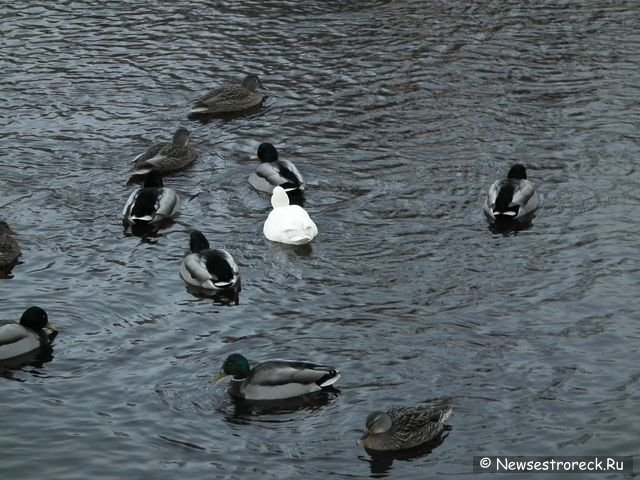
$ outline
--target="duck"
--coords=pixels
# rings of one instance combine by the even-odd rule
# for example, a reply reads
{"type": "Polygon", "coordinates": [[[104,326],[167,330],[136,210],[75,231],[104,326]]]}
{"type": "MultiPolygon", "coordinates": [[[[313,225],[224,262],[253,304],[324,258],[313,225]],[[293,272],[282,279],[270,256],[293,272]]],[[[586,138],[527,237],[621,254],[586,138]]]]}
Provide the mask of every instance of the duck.
{"type": "Polygon", "coordinates": [[[244,78],[240,84],[229,84],[220,86],[209,91],[195,100],[190,107],[190,114],[200,115],[205,114],[220,114],[237,112],[249,109],[260,105],[266,96],[261,90],[264,88],[261,81],[257,75],[253,74],[249,74],[244,78]]]}
{"type": "Polygon", "coordinates": [[[18,324],[14,323],[10,323],[0,326],[0,360],[6,360],[23,355],[43,347],[51,344],[57,335],[58,331],[48,321],[48,317],[45,310],[37,306],[33,306],[26,309],[23,313],[18,324]]]}
{"type": "Polygon", "coordinates": [[[21,254],[21,250],[18,243],[12,235],[13,233],[11,229],[6,222],[0,220],[0,269],[12,266],[21,254]]]}
{"type": "Polygon", "coordinates": [[[232,256],[225,249],[211,249],[208,240],[200,231],[195,230],[190,233],[190,252],[184,258],[180,268],[180,276],[188,285],[212,292],[230,290],[234,291],[236,304],[238,300],[238,293],[241,289],[241,280],[238,267],[232,256]]]}
{"type": "Polygon", "coordinates": [[[247,359],[241,354],[235,353],[228,356],[224,362],[221,371],[210,380],[216,384],[228,376],[232,377],[227,391],[232,397],[244,400],[258,401],[281,400],[297,397],[322,391],[333,385],[340,377],[340,371],[333,367],[312,362],[284,360],[271,360],[258,363],[251,368],[247,359]]]}
{"type": "Polygon", "coordinates": [[[381,451],[394,451],[414,448],[437,438],[445,428],[444,422],[448,419],[452,412],[452,407],[448,405],[424,405],[415,407],[398,407],[390,409],[385,412],[381,411],[374,411],[367,416],[364,435],[358,440],[357,444],[363,446],[367,449],[381,451]]]}
{"type": "Polygon", "coordinates": [[[137,156],[132,161],[135,169],[132,173],[133,176],[144,175],[152,171],[165,174],[185,168],[196,160],[198,155],[195,149],[189,145],[191,138],[191,134],[186,128],[180,127],[175,132],[171,142],[164,142],[156,144],[137,156]]]}
{"type": "Polygon", "coordinates": [[[263,233],[268,240],[287,244],[300,245],[308,243],[315,238],[318,233],[317,227],[303,208],[298,205],[291,205],[287,194],[283,188],[278,186],[274,190],[271,198],[271,202],[273,209],[269,214],[263,226],[263,233]]]}
{"type": "Polygon", "coordinates": [[[178,194],[171,188],[164,187],[162,178],[158,173],[151,171],[146,176],[143,187],[132,192],[127,201],[123,210],[123,223],[124,227],[136,225],[149,225],[156,224],[173,217],[179,212],[181,204],[178,194]]]}
{"type": "Polygon", "coordinates": [[[305,184],[303,177],[293,163],[287,160],[279,160],[278,152],[273,144],[266,142],[259,145],[257,150],[257,154],[251,157],[252,160],[260,160],[260,164],[256,168],[249,177],[249,182],[256,190],[271,194],[276,186],[281,186],[288,192],[304,192],[305,184]]]}
{"type": "Polygon", "coordinates": [[[535,187],[527,178],[526,167],[520,164],[515,164],[510,169],[506,178],[498,180],[491,185],[484,207],[484,212],[487,218],[491,222],[502,221],[508,221],[525,222],[531,218],[538,207],[539,199],[535,187]]]}

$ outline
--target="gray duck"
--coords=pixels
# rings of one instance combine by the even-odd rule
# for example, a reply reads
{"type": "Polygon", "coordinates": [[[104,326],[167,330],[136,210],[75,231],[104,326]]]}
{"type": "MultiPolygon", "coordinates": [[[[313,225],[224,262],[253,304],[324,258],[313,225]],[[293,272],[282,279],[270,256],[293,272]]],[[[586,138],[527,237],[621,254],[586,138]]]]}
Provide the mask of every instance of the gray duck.
{"type": "Polygon", "coordinates": [[[175,132],[171,142],[164,142],[156,144],[134,158],[133,160],[135,171],[131,174],[135,176],[144,175],[152,171],[156,172],[160,174],[164,174],[185,168],[195,161],[198,155],[195,149],[189,145],[191,138],[191,134],[187,129],[180,127],[175,132]]]}
{"type": "Polygon", "coordinates": [[[249,74],[244,78],[240,84],[229,84],[214,88],[195,100],[192,104],[190,110],[190,114],[200,115],[232,113],[250,109],[259,105],[266,98],[266,94],[261,90],[264,88],[258,76],[254,74],[249,74]]]}
{"type": "Polygon", "coordinates": [[[49,345],[55,338],[58,332],[48,321],[48,317],[46,311],[39,307],[34,306],[26,309],[22,315],[19,323],[8,323],[0,326],[0,360],[6,360],[26,354],[35,350],[43,346],[49,345]]]}

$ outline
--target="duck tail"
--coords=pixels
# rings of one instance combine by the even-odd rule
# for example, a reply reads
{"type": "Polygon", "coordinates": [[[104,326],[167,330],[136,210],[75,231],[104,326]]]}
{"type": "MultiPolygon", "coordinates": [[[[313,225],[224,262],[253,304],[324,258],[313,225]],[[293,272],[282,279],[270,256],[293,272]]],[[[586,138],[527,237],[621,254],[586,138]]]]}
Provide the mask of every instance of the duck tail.
{"type": "Polygon", "coordinates": [[[150,215],[145,215],[143,216],[131,216],[131,220],[135,223],[148,223],[154,218],[150,215]]]}
{"type": "Polygon", "coordinates": [[[311,241],[312,239],[313,238],[309,236],[300,234],[302,235],[292,235],[291,238],[292,241],[298,243],[298,242],[303,243],[307,243],[311,241]]]}
{"type": "Polygon", "coordinates": [[[316,382],[321,388],[328,387],[334,384],[341,377],[341,373],[338,370],[332,369],[326,375],[321,378],[316,382]]]}
{"type": "Polygon", "coordinates": [[[148,168],[144,168],[135,170],[131,173],[131,177],[141,176],[146,175],[152,171],[152,168],[150,167],[148,168]]]}
{"type": "Polygon", "coordinates": [[[197,114],[208,113],[209,111],[208,107],[204,106],[194,105],[192,105],[189,110],[189,114],[197,114]]]}

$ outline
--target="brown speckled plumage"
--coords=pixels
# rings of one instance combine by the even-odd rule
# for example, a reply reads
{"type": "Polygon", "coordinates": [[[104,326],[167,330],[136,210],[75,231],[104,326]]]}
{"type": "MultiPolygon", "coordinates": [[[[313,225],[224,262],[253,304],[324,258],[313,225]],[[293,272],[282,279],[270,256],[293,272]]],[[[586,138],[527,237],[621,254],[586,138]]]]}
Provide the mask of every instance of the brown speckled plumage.
{"type": "Polygon", "coordinates": [[[164,174],[185,168],[197,159],[197,151],[188,144],[191,137],[189,131],[184,128],[178,128],[174,134],[172,142],[165,142],[154,145],[133,160],[136,171],[133,172],[134,175],[142,175],[152,171],[156,172],[160,174],[164,174]]]}
{"type": "Polygon", "coordinates": [[[0,268],[7,267],[16,261],[21,252],[20,248],[17,242],[13,237],[12,232],[6,222],[0,220],[0,268]]]}
{"type": "Polygon", "coordinates": [[[357,442],[369,450],[387,451],[409,449],[421,445],[438,437],[444,429],[446,419],[451,415],[452,409],[450,405],[424,405],[426,406],[393,408],[385,412],[374,412],[368,416],[365,435],[357,442]]]}
{"type": "Polygon", "coordinates": [[[247,75],[240,84],[225,85],[211,90],[194,101],[191,110],[191,114],[214,114],[231,113],[249,109],[258,106],[267,96],[258,90],[263,87],[258,75],[247,75]]]}

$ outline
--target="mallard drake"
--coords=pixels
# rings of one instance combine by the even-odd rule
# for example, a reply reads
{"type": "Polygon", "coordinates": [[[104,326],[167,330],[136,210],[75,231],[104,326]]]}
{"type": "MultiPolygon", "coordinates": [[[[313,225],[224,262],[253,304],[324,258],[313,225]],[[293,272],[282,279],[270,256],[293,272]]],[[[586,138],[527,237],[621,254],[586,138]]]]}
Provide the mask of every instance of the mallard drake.
{"type": "Polygon", "coordinates": [[[55,338],[58,332],[48,321],[47,313],[40,307],[32,306],[25,310],[21,317],[19,324],[11,323],[0,326],[0,360],[6,360],[26,354],[35,350],[43,346],[49,345],[55,338]]]}
{"type": "Polygon", "coordinates": [[[491,222],[502,221],[510,221],[525,222],[530,220],[538,206],[539,201],[537,193],[533,184],[527,178],[526,168],[520,164],[516,164],[510,169],[506,178],[498,180],[491,185],[484,207],[484,212],[487,218],[491,222]]]}
{"type": "Polygon", "coordinates": [[[452,412],[452,407],[448,405],[426,405],[415,407],[404,407],[392,408],[386,412],[376,411],[369,414],[366,420],[365,433],[356,443],[370,450],[386,451],[401,450],[413,448],[435,439],[441,434],[445,426],[444,422],[448,419],[452,412]]]}
{"type": "Polygon", "coordinates": [[[127,201],[123,210],[123,225],[127,226],[136,225],[149,225],[158,223],[173,217],[178,213],[181,203],[178,194],[171,188],[164,187],[162,177],[154,171],[147,173],[143,187],[132,192],[127,201]]]}
{"type": "Polygon", "coordinates": [[[276,186],[281,186],[288,192],[304,192],[305,184],[303,177],[293,163],[287,160],[279,160],[277,149],[270,143],[262,143],[258,148],[256,155],[250,158],[254,160],[259,159],[261,163],[256,168],[249,177],[249,182],[256,190],[271,193],[276,186]]]}
{"type": "Polygon", "coordinates": [[[194,101],[191,106],[190,110],[190,114],[220,114],[237,112],[258,106],[266,97],[264,93],[258,90],[264,88],[258,76],[254,74],[249,74],[244,78],[240,84],[232,84],[220,86],[209,91],[194,101]]]}
{"type": "Polygon", "coordinates": [[[259,363],[250,368],[248,360],[242,354],[231,354],[225,361],[220,372],[212,378],[212,382],[218,382],[228,376],[232,376],[228,390],[230,395],[237,398],[248,400],[281,400],[318,392],[334,384],[340,377],[340,372],[334,367],[309,362],[282,360],[272,360],[259,363]]]}
{"type": "Polygon", "coordinates": [[[263,232],[266,238],[272,241],[289,244],[300,245],[310,242],[318,233],[317,227],[303,208],[298,205],[290,205],[289,199],[283,188],[278,186],[274,189],[271,200],[273,209],[269,214],[263,226],[263,232]]]}
{"type": "Polygon", "coordinates": [[[0,269],[10,266],[15,262],[21,253],[20,248],[16,240],[12,237],[13,232],[5,221],[0,221],[0,269]]]}
{"type": "Polygon", "coordinates": [[[190,253],[185,256],[181,265],[180,272],[181,278],[188,284],[195,287],[213,292],[228,290],[234,290],[236,297],[241,288],[241,282],[239,270],[233,258],[225,249],[209,249],[209,243],[201,232],[195,230],[190,233],[190,253]]]}
{"type": "Polygon", "coordinates": [[[195,149],[189,145],[191,134],[187,129],[181,127],[176,130],[171,143],[165,142],[156,144],[134,158],[133,161],[135,170],[132,172],[132,176],[143,175],[152,171],[163,174],[179,170],[186,167],[195,161],[197,157],[197,153],[195,149]]]}

